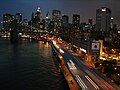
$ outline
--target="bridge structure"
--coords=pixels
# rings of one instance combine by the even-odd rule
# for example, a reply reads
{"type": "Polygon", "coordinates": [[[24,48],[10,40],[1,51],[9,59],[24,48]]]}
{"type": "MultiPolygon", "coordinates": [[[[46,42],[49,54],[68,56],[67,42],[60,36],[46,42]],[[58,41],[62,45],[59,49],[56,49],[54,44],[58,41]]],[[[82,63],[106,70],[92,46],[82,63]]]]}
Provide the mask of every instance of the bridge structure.
{"type": "MultiPolygon", "coordinates": [[[[70,90],[74,90],[76,89],[73,89],[71,83],[70,85],[69,80],[74,80],[73,81],[72,83],[78,88],[79,85],[80,90],[120,90],[120,88],[118,86],[100,73],[92,68],[89,68],[83,61],[81,57],[78,57],[73,54],[73,52],[71,52],[62,45],[56,41],[54,40],[52,40],[52,47],[57,54],[60,59],[61,59],[60,63],[64,62],[64,64],[62,64],[61,63],[61,68],[62,66],[64,71],[64,67],[62,65],[65,65],[69,71],[69,74],[68,75],[71,74],[73,78],[71,79],[70,77],[68,81],[67,79],[70,88],[71,86],[70,90]]],[[[67,77],[66,72],[63,72],[66,79],[68,78],[67,77]]]]}

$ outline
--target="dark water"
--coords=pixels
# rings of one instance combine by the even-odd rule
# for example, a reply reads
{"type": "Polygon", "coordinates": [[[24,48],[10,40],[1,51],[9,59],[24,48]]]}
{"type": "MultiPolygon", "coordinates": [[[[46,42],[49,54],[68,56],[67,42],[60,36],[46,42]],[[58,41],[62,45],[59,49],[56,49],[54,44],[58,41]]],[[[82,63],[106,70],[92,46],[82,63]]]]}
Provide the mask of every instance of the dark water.
{"type": "Polygon", "coordinates": [[[63,76],[55,65],[52,55],[51,48],[49,45],[41,44],[30,42],[25,42],[18,45],[12,45],[8,40],[4,40],[0,39],[0,90],[68,90],[68,87],[65,80],[63,76]]]}

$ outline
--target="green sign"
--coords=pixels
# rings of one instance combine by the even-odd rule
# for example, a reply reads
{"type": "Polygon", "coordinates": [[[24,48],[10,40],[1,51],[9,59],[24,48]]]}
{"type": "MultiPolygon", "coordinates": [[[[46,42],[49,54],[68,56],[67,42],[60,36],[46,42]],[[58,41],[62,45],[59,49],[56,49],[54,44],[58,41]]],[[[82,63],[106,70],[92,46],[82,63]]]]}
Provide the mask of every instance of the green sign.
{"type": "Polygon", "coordinates": [[[92,54],[94,56],[99,56],[100,55],[99,51],[93,51],[92,54]]]}

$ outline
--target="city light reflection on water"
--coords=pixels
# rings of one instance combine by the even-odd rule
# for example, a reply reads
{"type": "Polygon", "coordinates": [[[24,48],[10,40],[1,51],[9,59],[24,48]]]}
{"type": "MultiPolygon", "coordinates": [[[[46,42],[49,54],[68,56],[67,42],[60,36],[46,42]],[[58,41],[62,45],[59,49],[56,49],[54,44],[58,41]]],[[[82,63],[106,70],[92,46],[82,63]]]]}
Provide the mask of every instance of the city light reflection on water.
{"type": "Polygon", "coordinates": [[[0,44],[0,90],[67,90],[68,88],[68,87],[65,80],[63,76],[59,71],[54,62],[50,45],[44,43],[40,43],[26,42],[17,45],[12,45],[9,41],[0,39],[0,44]]]}

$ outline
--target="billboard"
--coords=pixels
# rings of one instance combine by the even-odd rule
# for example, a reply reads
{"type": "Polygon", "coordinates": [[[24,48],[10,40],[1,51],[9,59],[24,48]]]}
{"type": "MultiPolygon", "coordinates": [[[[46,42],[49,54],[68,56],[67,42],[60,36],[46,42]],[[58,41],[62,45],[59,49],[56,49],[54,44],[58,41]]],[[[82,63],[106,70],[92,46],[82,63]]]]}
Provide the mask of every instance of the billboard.
{"type": "Polygon", "coordinates": [[[92,45],[92,50],[100,50],[100,43],[96,42],[93,42],[92,45]]]}
{"type": "Polygon", "coordinates": [[[100,42],[96,41],[92,42],[91,51],[92,49],[92,55],[95,57],[99,57],[100,53],[100,42]]]}

